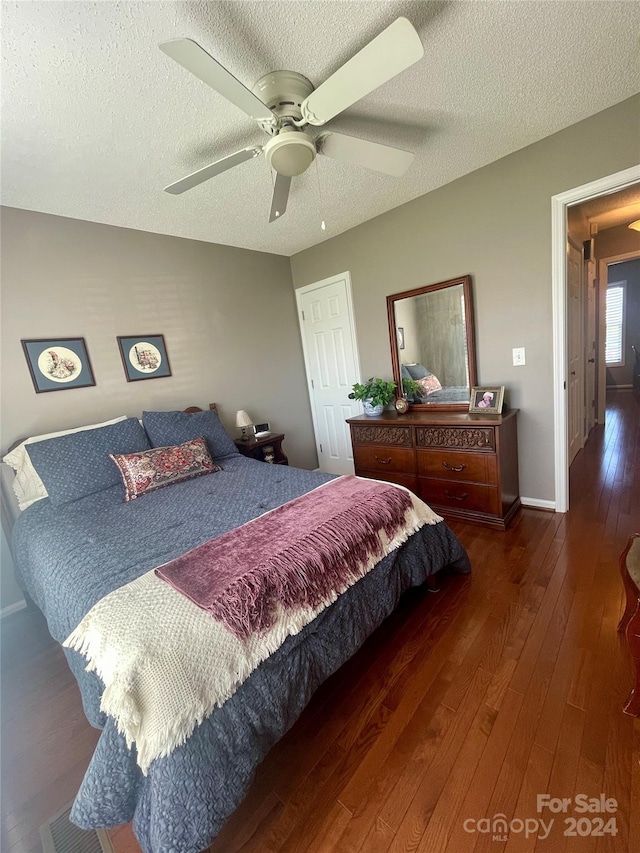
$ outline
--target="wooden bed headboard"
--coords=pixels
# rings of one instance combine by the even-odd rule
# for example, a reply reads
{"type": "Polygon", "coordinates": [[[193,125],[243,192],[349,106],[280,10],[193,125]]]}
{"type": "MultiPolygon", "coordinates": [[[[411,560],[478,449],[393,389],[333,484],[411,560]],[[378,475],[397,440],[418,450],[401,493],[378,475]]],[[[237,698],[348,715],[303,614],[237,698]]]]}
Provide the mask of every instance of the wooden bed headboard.
{"type": "MultiPolygon", "coordinates": [[[[190,406],[183,411],[186,413],[194,413],[199,412],[204,410],[196,406],[190,406]]],[[[209,403],[209,410],[217,410],[217,403],[209,403]]]]}

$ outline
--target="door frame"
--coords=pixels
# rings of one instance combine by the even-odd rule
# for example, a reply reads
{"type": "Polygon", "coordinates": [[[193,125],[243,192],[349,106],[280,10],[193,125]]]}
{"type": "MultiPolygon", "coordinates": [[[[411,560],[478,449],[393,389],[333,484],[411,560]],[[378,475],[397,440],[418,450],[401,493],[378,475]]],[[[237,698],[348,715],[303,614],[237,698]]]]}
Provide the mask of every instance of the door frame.
{"type": "Polygon", "coordinates": [[[606,291],[608,283],[608,265],[640,258],[640,252],[633,251],[598,259],[598,297],[600,309],[598,329],[598,335],[603,345],[599,348],[598,369],[598,421],[603,423],[606,401],[606,370],[604,341],[606,337],[606,327],[605,323],[606,315],[606,291]]]}
{"type": "MultiPolygon", "coordinates": [[[[584,256],[583,247],[567,233],[567,255],[570,247],[579,255],[578,269],[579,273],[578,290],[578,306],[576,319],[578,335],[578,351],[579,371],[576,380],[578,384],[577,398],[581,407],[580,412],[574,415],[579,418],[580,423],[579,434],[579,446],[574,457],[585,446],[584,414],[585,408],[584,330],[584,256]]],[[[567,393],[567,429],[570,430],[570,395],[567,393]]],[[[567,345],[571,346],[569,335],[570,322],[569,311],[567,311],[567,345]]],[[[567,451],[570,445],[571,436],[568,431],[567,451]]],[[[568,386],[567,390],[569,390],[570,379],[567,377],[568,386]]],[[[569,358],[567,362],[569,368],[569,358]]]]}
{"type": "Polygon", "coordinates": [[[599,321],[600,316],[598,266],[597,260],[593,257],[588,261],[584,261],[583,267],[584,283],[584,346],[585,392],[584,398],[585,416],[584,444],[586,444],[591,431],[599,421],[598,413],[599,359],[600,358],[599,345],[600,338],[599,321]],[[592,343],[595,348],[593,354],[593,397],[591,403],[588,398],[589,382],[589,348],[592,343]],[[593,305],[593,327],[591,323],[591,301],[593,305]]]}
{"type": "Polygon", "coordinates": [[[302,345],[306,380],[313,427],[316,450],[318,461],[320,461],[319,438],[319,433],[314,402],[314,390],[310,373],[309,360],[302,323],[301,296],[310,292],[336,283],[343,280],[346,282],[346,297],[349,320],[350,332],[353,349],[357,377],[356,381],[361,382],[361,370],[354,311],[353,306],[351,278],[349,270],[295,289],[298,322],[302,345]]]}
{"type": "Polygon", "coordinates": [[[567,207],[621,190],[640,182],[640,164],[553,196],[551,200],[552,236],[552,282],[554,397],[554,431],[555,511],[560,512],[568,511],[568,486],[569,478],[567,441],[568,437],[567,387],[567,276],[566,247],[568,234],[567,219],[567,207]]]}

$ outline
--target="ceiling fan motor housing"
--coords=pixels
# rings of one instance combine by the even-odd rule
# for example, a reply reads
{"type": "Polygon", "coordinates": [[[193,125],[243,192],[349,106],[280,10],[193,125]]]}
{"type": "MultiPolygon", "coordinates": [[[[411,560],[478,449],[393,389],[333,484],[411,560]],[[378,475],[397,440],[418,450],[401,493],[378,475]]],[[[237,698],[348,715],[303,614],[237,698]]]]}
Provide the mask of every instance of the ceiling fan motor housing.
{"type": "MultiPolygon", "coordinates": [[[[315,88],[308,79],[298,72],[280,70],[268,73],[259,79],[253,87],[253,92],[281,120],[287,117],[298,120],[302,119],[301,105],[315,88]]],[[[272,123],[260,122],[261,127],[268,133],[273,134],[275,130],[272,123]]]]}

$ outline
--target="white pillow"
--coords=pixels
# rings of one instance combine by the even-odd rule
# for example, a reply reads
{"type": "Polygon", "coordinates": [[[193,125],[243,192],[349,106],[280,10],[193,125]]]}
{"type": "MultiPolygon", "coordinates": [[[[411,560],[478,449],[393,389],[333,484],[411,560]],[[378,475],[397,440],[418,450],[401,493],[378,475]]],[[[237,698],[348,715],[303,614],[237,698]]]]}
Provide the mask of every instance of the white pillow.
{"type": "Polygon", "coordinates": [[[15,470],[16,474],[12,486],[18,501],[19,508],[23,510],[32,504],[48,496],[45,486],[34,468],[26,446],[31,443],[37,442],[77,432],[107,426],[124,420],[128,417],[124,415],[102,423],[88,425],[80,427],[27,438],[3,457],[2,461],[15,470]]]}

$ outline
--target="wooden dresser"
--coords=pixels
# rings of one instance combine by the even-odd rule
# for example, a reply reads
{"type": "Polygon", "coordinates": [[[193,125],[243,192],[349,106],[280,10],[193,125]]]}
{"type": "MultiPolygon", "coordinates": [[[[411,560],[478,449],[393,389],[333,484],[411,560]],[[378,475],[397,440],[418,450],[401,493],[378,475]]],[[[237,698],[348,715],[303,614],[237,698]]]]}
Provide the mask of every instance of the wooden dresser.
{"type": "Polygon", "coordinates": [[[399,415],[392,411],[376,417],[362,416],[349,419],[356,475],[395,482],[408,487],[443,516],[504,530],[520,506],[518,477],[517,434],[517,410],[511,410],[500,416],[491,416],[450,412],[418,412],[399,415]]]}

